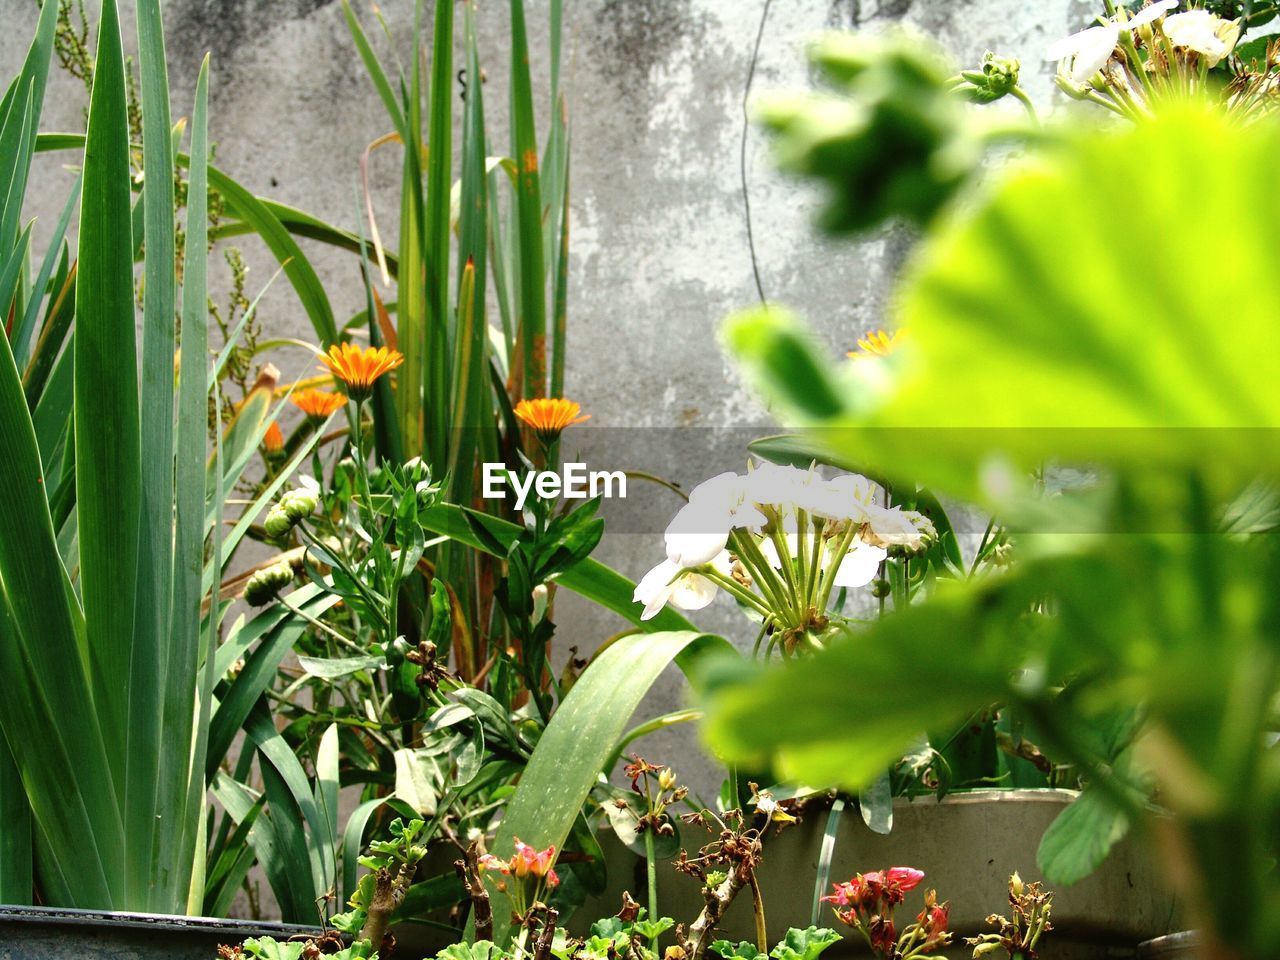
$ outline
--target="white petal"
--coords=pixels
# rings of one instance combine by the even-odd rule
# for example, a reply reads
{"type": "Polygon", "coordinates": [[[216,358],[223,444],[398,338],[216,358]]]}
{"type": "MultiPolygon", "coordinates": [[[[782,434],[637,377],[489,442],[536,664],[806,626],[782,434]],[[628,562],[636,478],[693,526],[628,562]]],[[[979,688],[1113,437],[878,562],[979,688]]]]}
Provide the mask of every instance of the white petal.
{"type": "Polygon", "coordinates": [[[914,547],[921,543],[923,536],[907,514],[900,508],[895,507],[889,508],[874,506],[868,508],[868,523],[874,538],[886,544],[899,545],[914,547]]]}
{"type": "MultiPolygon", "coordinates": [[[[773,568],[781,570],[782,564],[781,559],[772,538],[765,538],[760,545],[762,554],[773,568]]],[[[799,537],[793,533],[787,533],[785,537],[789,553],[794,560],[799,548],[799,537]]]]}
{"type": "Polygon", "coordinates": [[[862,522],[865,505],[871,503],[876,489],[875,484],[866,477],[855,474],[841,474],[823,483],[823,503],[813,508],[815,514],[828,519],[846,519],[862,522]]]}
{"type": "Polygon", "coordinates": [[[645,603],[645,607],[640,620],[648,620],[657,614],[667,602],[675,588],[671,581],[680,574],[681,568],[669,560],[660,563],[647,572],[637,585],[633,594],[633,602],[645,603]]]}
{"type": "Polygon", "coordinates": [[[758,466],[747,476],[746,495],[748,500],[755,503],[786,507],[791,506],[812,474],[794,467],[766,463],[758,466]]]}
{"type": "Polygon", "coordinates": [[[1091,30],[1096,28],[1088,28],[1056,41],[1047,48],[1045,54],[1045,61],[1060,61],[1075,55],[1082,45],[1082,38],[1091,30]]]}
{"type": "Polygon", "coordinates": [[[676,582],[670,598],[671,604],[683,610],[690,611],[701,609],[707,606],[714,600],[719,588],[714,582],[700,575],[692,573],[685,573],[676,582]]]}
{"type": "Polygon", "coordinates": [[[693,488],[689,495],[689,502],[730,510],[743,501],[746,480],[744,476],[731,472],[726,472],[707,479],[693,488]]]}
{"type": "Polygon", "coordinates": [[[691,501],[678,512],[669,524],[665,534],[666,551],[669,560],[681,567],[692,567],[708,562],[725,548],[729,531],[733,525],[730,513],[717,505],[703,502],[695,503],[691,501]]]}
{"type": "Polygon", "coordinates": [[[1189,49],[1205,57],[1210,67],[1215,66],[1229,51],[1228,46],[1217,33],[1217,28],[1225,22],[1205,10],[1198,9],[1171,16],[1165,21],[1164,32],[1174,46],[1189,49]]]}
{"type": "Polygon", "coordinates": [[[1108,26],[1098,26],[1085,31],[1081,36],[1081,43],[1076,51],[1072,72],[1072,80],[1077,84],[1084,84],[1098,73],[1110,58],[1118,45],[1120,29],[1118,25],[1113,24],[1108,26]]]}
{"type": "Polygon", "coordinates": [[[1151,22],[1178,6],[1179,0],[1159,0],[1159,2],[1153,3],[1137,12],[1122,25],[1126,29],[1132,30],[1151,22]]]}
{"type": "Polygon", "coordinates": [[[707,533],[705,534],[667,534],[666,539],[667,558],[682,568],[697,567],[709,562],[724,550],[728,539],[728,533],[707,533]]]}
{"type": "Polygon", "coordinates": [[[871,545],[861,541],[855,541],[854,546],[841,561],[834,577],[834,583],[838,586],[852,588],[864,586],[874,579],[878,571],[880,563],[886,558],[887,552],[884,548],[871,545]]]}
{"type": "Polygon", "coordinates": [[[753,504],[745,503],[735,509],[729,518],[730,526],[734,528],[759,529],[767,523],[767,519],[753,504]]]}

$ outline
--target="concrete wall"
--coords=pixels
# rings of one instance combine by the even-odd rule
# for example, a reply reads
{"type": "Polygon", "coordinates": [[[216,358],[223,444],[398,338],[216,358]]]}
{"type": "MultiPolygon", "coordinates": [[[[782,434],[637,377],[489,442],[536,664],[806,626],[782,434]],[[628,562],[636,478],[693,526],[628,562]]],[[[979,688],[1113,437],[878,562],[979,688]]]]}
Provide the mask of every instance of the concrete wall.
{"type": "MultiPolygon", "coordinates": [[[[717,329],[725,314],[756,299],[747,244],[739,164],[743,91],[764,0],[568,0],[564,75],[573,92],[572,277],[568,390],[594,417],[573,435],[595,468],[650,470],[689,486],[717,469],[743,467],[745,429],[769,421],[717,347],[717,329]]],[[[364,145],[389,129],[348,37],[339,3],[328,0],[169,0],[166,13],[176,116],[186,112],[201,56],[213,52],[212,121],[218,164],[256,191],[346,225],[355,220],[357,162],[364,145]]],[[[751,132],[746,157],[760,273],[767,296],[793,305],[812,318],[834,352],[850,347],[858,335],[882,322],[887,290],[911,238],[895,231],[859,244],[823,242],[808,228],[814,200],[809,190],[772,172],[761,136],[751,132]]],[[[1079,24],[1096,3],[1063,0],[774,0],[766,25],[755,77],[756,90],[806,84],[802,45],[818,30],[902,21],[918,26],[962,62],[975,62],[987,47],[1023,58],[1027,85],[1039,101],[1050,101],[1051,67],[1039,61],[1046,44],[1079,24]]],[[[634,577],[661,558],[660,532],[679,501],[660,487],[633,485],[631,502],[598,554],[634,577]]],[[[507,3],[483,0],[481,14],[491,130],[504,143],[507,3]]],[[[561,650],[573,643],[586,652],[622,625],[617,619],[567,596],[560,607],[561,650]]],[[[363,296],[351,256],[309,247],[340,317],[363,307],[363,296]]],[[[16,70],[36,19],[34,0],[0,0],[0,76],[16,70]]],[[[687,756],[693,737],[687,730],[644,745],[646,755],[677,763],[696,788],[711,794],[719,780],[710,763],[687,756]]],[[[43,159],[32,210],[48,225],[72,181],[64,157],[43,159]]],[[[263,301],[268,332],[311,338],[305,316],[283,281],[263,301]]],[[[44,129],[80,128],[84,95],[77,82],[62,76],[52,85],[44,129]]],[[[374,162],[374,181],[384,229],[393,232],[399,161],[388,152],[374,162]]],[[[527,0],[534,41],[535,85],[546,90],[546,0],[527,0]]],[[[697,621],[749,645],[753,631],[725,604],[717,604],[697,621]]],[[[399,38],[407,37],[412,0],[381,0],[383,11],[399,38]]],[[[651,711],[671,709],[684,701],[675,677],[645,705],[651,711]]],[[[287,377],[308,372],[314,362],[299,350],[276,358],[287,377]]],[[[255,288],[274,272],[259,248],[247,245],[255,288]]],[[[354,0],[368,20],[370,0],[354,0]]]]}

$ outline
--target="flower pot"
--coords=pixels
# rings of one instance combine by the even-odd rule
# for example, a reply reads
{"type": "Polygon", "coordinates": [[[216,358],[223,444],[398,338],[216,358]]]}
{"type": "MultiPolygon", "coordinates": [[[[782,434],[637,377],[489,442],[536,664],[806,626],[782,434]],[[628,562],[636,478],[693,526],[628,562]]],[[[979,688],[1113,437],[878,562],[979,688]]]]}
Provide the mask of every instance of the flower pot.
{"type": "Polygon", "coordinates": [[[1153,939],[1139,945],[1137,952],[1137,960],[1200,960],[1198,935],[1192,931],[1182,931],[1153,939]]]}
{"type": "Polygon", "coordinates": [[[236,944],[249,937],[272,936],[283,940],[295,935],[316,933],[313,928],[267,922],[20,906],[0,906],[0,960],[215,960],[218,944],[236,944]]]}
{"type": "MultiPolygon", "coordinates": [[[[990,790],[954,794],[939,802],[929,797],[894,801],[894,829],[888,836],[871,833],[855,813],[844,815],[838,830],[830,880],[847,880],[852,874],[892,866],[913,866],[926,872],[925,881],[900,910],[900,921],[915,915],[923,889],[936,888],[940,897],[952,901],[952,927],[958,939],[987,931],[984,918],[1007,907],[1007,877],[1017,869],[1025,880],[1039,879],[1035,856],[1043,832],[1076,795],[1070,790],[990,790]]],[[[1094,874],[1072,886],[1056,890],[1052,932],[1043,952],[1057,960],[1100,960],[1111,956],[1131,958],[1137,944],[1175,929],[1174,899],[1162,887],[1157,872],[1140,847],[1123,841],[1094,874]]],[[[818,813],[766,840],[760,879],[771,940],[781,936],[789,926],[808,926],[827,814],[818,813]]],[[[644,863],[607,833],[601,837],[609,864],[609,889],[578,912],[574,926],[617,911],[623,889],[645,903],[644,863]]],[[[660,910],[687,924],[696,917],[703,904],[695,881],[659,865],[660,910]]],[[[743,894],[729,907],[722,930],[728,940],[755,939],[750,894],[743,894]]],[[[696,828],[682,826],[681,840],[690,853],[706,841],[696,828]]],[[[819,925],[839,927],[829,908],[824,905],[819,925]]],[[[859,946],[850,936],[835,949],[853,953],[859,946]]]]}

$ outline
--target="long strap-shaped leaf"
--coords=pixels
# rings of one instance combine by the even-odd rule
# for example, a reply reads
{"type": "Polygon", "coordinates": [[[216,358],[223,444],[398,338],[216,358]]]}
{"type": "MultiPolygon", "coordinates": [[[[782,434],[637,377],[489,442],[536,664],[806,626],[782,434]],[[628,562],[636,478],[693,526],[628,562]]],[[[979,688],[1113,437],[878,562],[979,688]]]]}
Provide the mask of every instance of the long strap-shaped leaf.
{"type": "Polygon", "coordinates": [[[41,13],[35,37],[29,50],[21,73],[11,86],[0,112],[0,252],[6,253],[16,237],[30,170],[30,159],[35,148],[55,34],[58,4],[46,4],[41,13]]]}
{"type": "MultiPolygon", "coordinates": [[[[173,640],[181,644],[190,638],[173,634],[170,626],[173,565],[175,299],[174,175],[170,105],[160,0],[139,0],[137,11],[143,134],[145,250],[140,419],[141,502],[139,520],[135,620],[129,664],[128,737],[124,807],[129,841],[135,850],[152,850],[151,857],[138,859],[147,873],[139,878],[146,892],[138,899],[148,910],[161,911],[175,906],[166,895],[170,872],[185,873],[184,866],[170,862],[169,838],[180,833],[181,801],[168,809],[160,805],[164,698],[170,682],[182,689],[190,689],[191,675],[169,675],[173,640]]],[[[185,742],[190,735],[173,730],[167,734],[185,742]]],[[[180,761],[185,773],[189,761],[184,750],[180,761]]]]}
{"type": "Polygon", "coordinates": [[[115,903],[113,885],[123,858],[124,838],[107,751],[94,713],[97,684],[91,685],[87,651],[77,629],[76,599],[58,551],[35,435],[7,338],[0,336],[0,584],[0,674],[6,678],[6,695],[0,698],[0,721],[21,774],[45,844],[45,859],[77,865],[76,887],[68,892],[72,905],[109,907],[115,903]]]}
{"type": "Polygon", "coordinates": [[[0,903],[22,905],[31,904],[33,887],[33,848],[34,836],[31,810],[21,779],[20,772],[0,730],[0,823],[3,827],[0,831],[0,903]]]}
{"type": "MultiPolygon", "coordinates": [[[[124,61],[116,0],[103,3],[86,138],[80,223],[75,350],[75,425],[77,509],[81,588],[94,691],[94,712],[112,764],[117,804],[123,807],[127,798],[128,736],[128,699],[135,681],[131,673],[137,591],[141,487],[139,398],[136,366],[128,115],[124,61]]],[[[126,864],[113,878],[112,902],[145,908],[136,879],[126,864]]],[[[87,802],[104,803],[99,796],[85,798],[87,802]]]]}
{"type": "MultiPolygon", "coordinates": [[[[181,735],[181,744],[191,744],[189,721],[194,691],[197,710],[194,749],[171,751],[161,782],[163,792],[157,806],[170,813],[180,812],[180,832],[161,831],[165,855],[179,864],[189,864],[204,839],[198,829],[198,812],[205,798],[204,757],[212,708],[213,652],[205,641],[201,620],[202,584],[205,539],[203,482],[207,432],[207,299],[208,85],[209,60],[206,56],[199,73],[191,127],[192,139],[182,300],[183,327],[180,347],[176,438],[176,478],[174,554],[170,617],[176,647],[169,660],[170,677],[183,679],[183,684],[166,683],[163,728],[167,735],[181,735]]],[[[189,872],[175,878],[175,894],[189,877],[189,872]]]]}
{"type": "Polygon", "coordinates": [[[518,329],[523,355],[523,395],[527,397],[543,396],[547,390],[546,283],[543,238],[543,214],[527,35],[523,0],[511,0],[511,116],[513,157],[518,165],[517,206],[520,263],[519,268],[520,292],[518,329]]]}
{"type": "MultiPolygon", "coordinates": [[[[553,844],[560,850],[582,808],[584,802],[637,706],[664,670],[693,646],[712,643],[732,652],[732,646],[723,639],[686,631],[627,636],[601,653],[579,679],[552,718],[533,753],[501,821],[493,848],[500,857],[513,848],[515,837],[540,849],[553,844]]],[[[512,912],[505,892],[492,889],[495,942],[504,944],[512,912]]]]}

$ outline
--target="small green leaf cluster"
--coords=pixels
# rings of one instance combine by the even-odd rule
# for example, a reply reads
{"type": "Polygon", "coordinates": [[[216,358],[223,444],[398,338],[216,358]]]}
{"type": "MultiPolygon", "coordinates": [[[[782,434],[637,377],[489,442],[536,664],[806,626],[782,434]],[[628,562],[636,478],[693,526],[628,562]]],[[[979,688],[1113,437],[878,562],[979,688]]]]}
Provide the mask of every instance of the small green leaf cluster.
{"type": "Polygon", "coordinates": [[[732,942],[725,940],[713,941],[710,949],[726,960],[815,960],[828,948],[843,938],[833,929],[810,926],[804,929],[790,928],[785,935],[767,954],[759,950],[756,944],[749,941],[732,942]]]}

